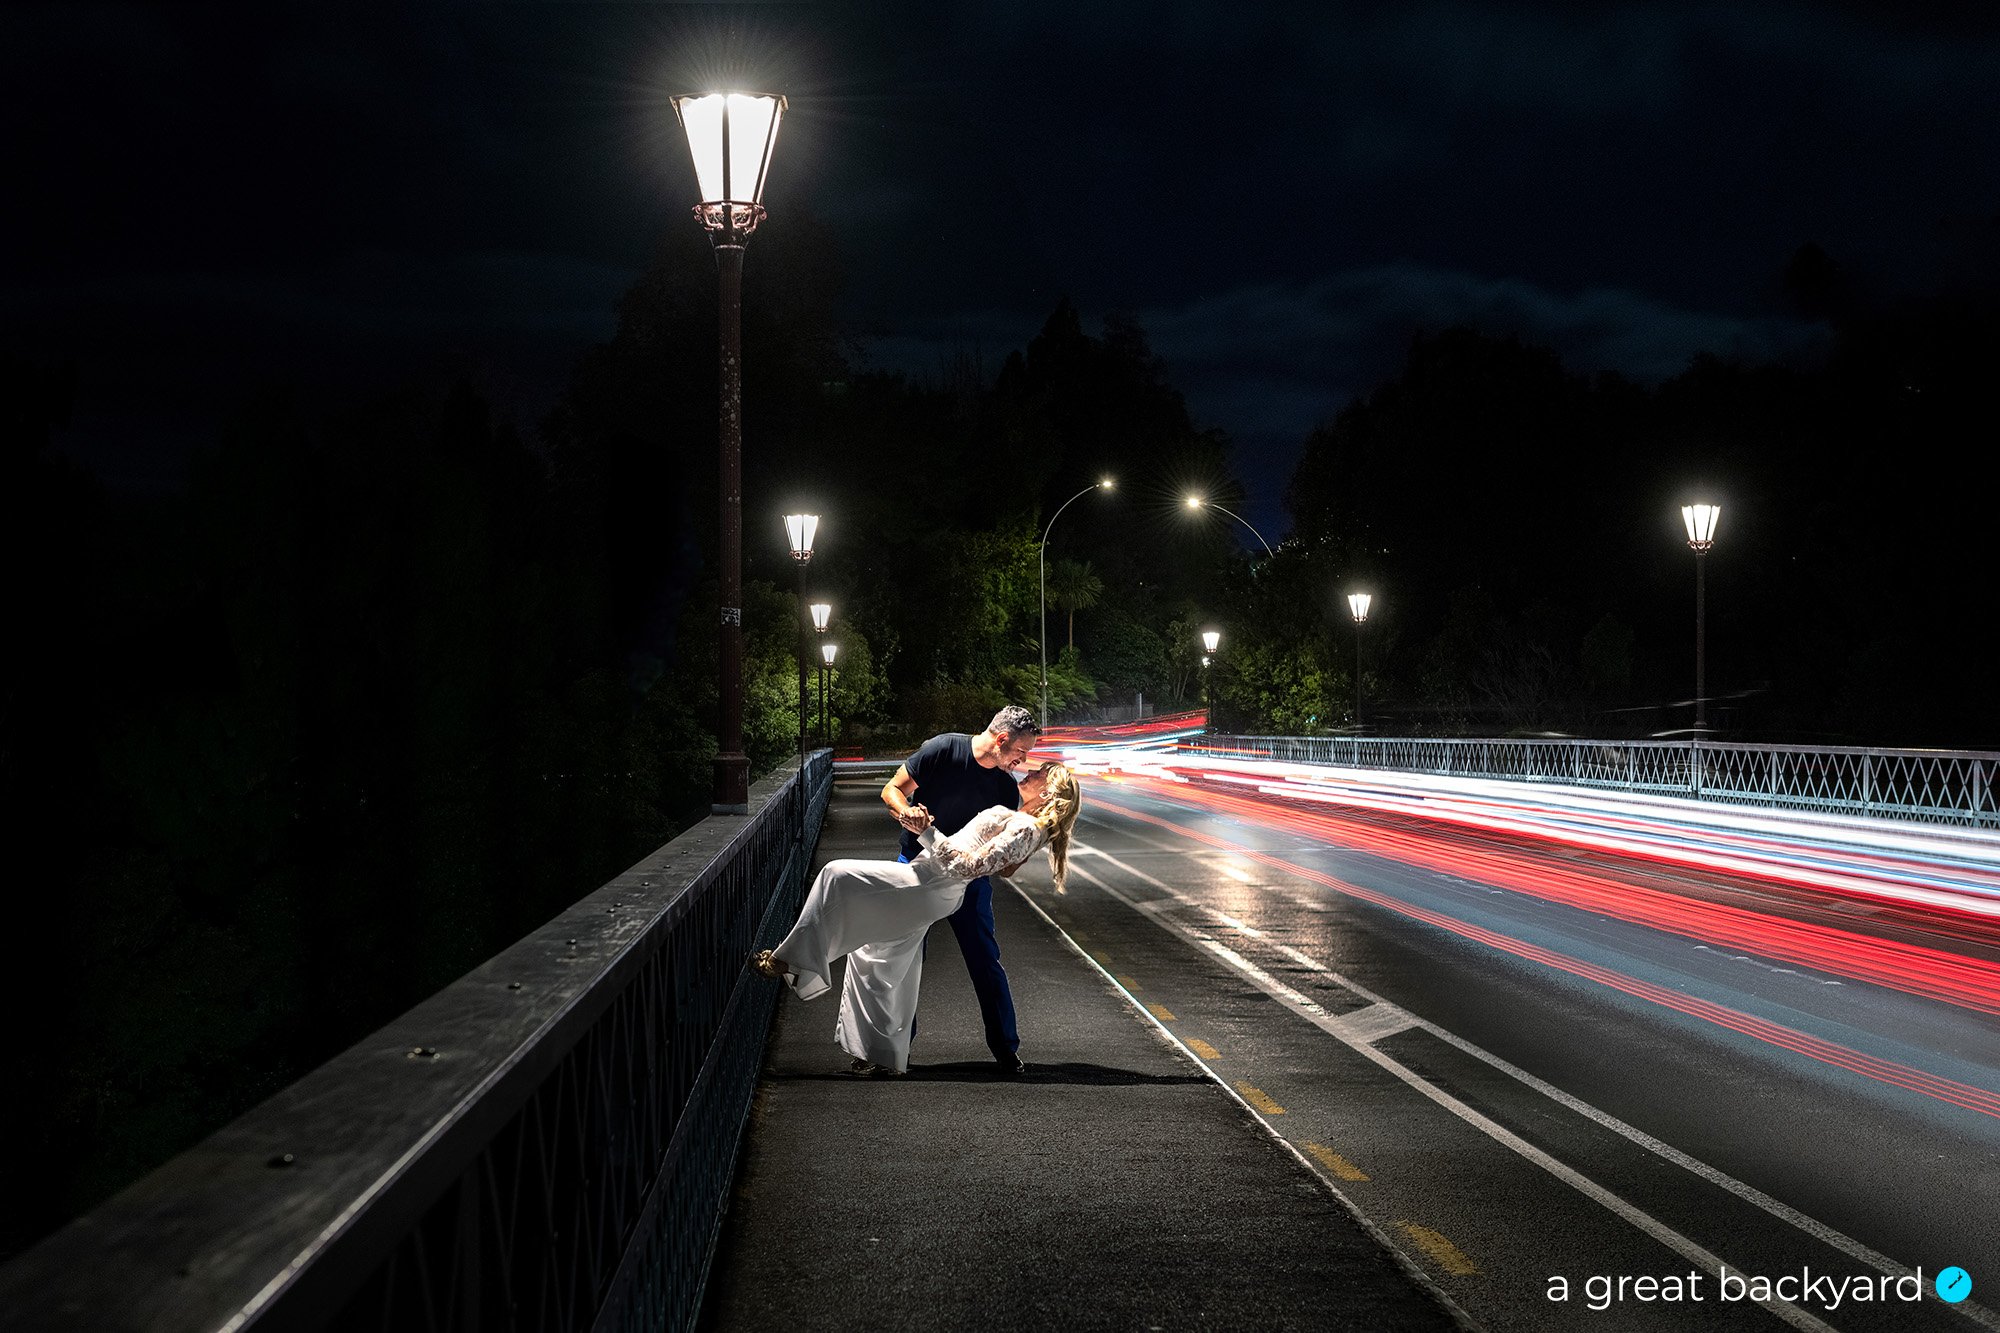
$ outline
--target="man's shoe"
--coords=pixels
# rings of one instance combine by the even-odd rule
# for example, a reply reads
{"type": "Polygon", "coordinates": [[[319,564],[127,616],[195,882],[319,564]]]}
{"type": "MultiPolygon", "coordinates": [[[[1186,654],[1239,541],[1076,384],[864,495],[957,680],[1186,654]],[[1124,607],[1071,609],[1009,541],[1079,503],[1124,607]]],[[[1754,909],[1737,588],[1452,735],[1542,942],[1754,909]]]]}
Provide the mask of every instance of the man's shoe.
{"type": "Polygon", "coordinates": [[[1015,1054],[1002,1057],[996,1057],[996,1063],[1002,1076],[1011,1078],[1025,1075],[1027,1067],[1024,1062],[1015,1054]]]}

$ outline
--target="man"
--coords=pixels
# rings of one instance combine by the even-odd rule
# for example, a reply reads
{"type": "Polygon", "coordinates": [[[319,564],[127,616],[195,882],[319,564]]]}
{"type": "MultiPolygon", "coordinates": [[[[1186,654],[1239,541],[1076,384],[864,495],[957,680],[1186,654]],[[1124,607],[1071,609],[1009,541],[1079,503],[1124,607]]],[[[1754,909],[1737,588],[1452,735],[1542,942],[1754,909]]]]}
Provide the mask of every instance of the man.
{"type": "MultiPolygon", "coordinates": [[[[882,790],[882,799],[903,827],[899,862],[913,861],[923,848],[916,834],[926,826],[926,814],[944,836],[957,832],[980,811],[997,804],[1017,810],[1021,801],[1012,772],[1024,766],[1039,737],[1039,728],[1027,708],[1010,705],[998,711],[982,734],[944,733],[927,740],[899,769],[882,790]]],[[[981,1009],[987,1043],[1003,1074],[1023,1074],[1014,1008],[995,935],[990,878],[982,877],[969,882],[961,906],[947,918],[966,962],[981,1009]]]]}

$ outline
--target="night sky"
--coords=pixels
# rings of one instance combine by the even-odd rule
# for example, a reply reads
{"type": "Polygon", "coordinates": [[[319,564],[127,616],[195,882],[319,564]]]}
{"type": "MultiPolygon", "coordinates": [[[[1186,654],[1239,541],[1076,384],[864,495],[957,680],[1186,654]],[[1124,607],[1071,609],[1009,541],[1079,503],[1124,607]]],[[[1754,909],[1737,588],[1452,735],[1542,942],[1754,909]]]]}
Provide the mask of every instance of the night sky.
{"type": "Polygon", "coordinates": [[[1280,497],[1308,430],[1396,369],[1413,331],[1467,323],[1555,347],[1570,367],[1658,382],[1704,351],[1751,362],[1812,358],[1826,334],[1787,305],[1783,266],[1809,240],[1882,291],[1932,291],[1968,280],[1976,237],[2000,212],[2000,21],[1925,6],[1402,4],[1392,6],[814,5],[494,4],[437,5],[8,5],[0,30],[13,185],[0,337],[39,362],[74,362],[81,390],[61,447],[122,488],[170,488],[251,387],[268,379],[359,392],[441,369],[464,371],[529,427],[556,399],[580,350],[613,333],[617,298],[649,262],[662,228],[692,226],[693,174],[665,95],[732,84],[790,96],[767,197],[771,229],[810,213],[839,236],[856,361],[924,377],[958,351],[978,354],[990,374],[1069,295],[1093,332],[1107,311],[1136,314],[1198,419],[1235,439],[1250,517],[1275,541],[1286,525],[1280,497]]]}

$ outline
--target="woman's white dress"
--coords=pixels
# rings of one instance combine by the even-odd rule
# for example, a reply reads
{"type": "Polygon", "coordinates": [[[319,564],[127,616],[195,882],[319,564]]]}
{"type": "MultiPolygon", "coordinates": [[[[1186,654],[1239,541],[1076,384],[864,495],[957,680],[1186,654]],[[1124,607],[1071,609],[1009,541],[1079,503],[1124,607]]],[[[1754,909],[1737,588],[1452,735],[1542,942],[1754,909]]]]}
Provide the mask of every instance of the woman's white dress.
{"type": "Polygon", "coordinates": [[[788,981],[802,999],[813,999],[829,990],[832,959],[848,956],[835,1039],[851,1055],[899,1072],[905,1071],[920,987],[923,941],[930,925],[958,909],[969,881],[1021,862],[1042,844],[1044,834],[1031,816],[994,805],[947,839],[930,828],[922,836],[927,852],[912,862],[847,859],[828,862],[816,877],[794,929],[774,950],[789,971],[788,981]]]}

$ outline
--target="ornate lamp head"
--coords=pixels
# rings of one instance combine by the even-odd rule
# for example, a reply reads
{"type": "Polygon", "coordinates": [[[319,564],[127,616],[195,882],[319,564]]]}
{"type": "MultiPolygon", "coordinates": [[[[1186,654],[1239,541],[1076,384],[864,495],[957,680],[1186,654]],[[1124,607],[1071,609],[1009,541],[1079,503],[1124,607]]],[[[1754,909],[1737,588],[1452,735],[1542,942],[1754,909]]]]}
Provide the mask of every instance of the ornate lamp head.
{"type": "Polygon", "coordinates": [[[787,103],[783,95],[742,93],[683,94],[672,99],[677,117],[686,132],[697,175],[702,201],[693,208],[696,217],[719,244],[741,244],[766,216],[761,202],[778,128],[787,103]]]}

